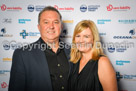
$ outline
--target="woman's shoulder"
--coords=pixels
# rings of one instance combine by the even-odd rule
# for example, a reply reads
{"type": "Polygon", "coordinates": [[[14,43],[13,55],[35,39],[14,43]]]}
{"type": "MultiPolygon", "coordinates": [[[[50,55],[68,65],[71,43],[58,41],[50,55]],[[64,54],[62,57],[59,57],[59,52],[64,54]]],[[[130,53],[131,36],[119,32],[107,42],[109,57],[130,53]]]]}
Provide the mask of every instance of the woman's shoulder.
{"type": "Polygon", "coordinates": [[[117,91],[116,88],[117,90],[116,81],[116,73],[113,67],[111,62],[110,61],[108,57],[104,56],[103,56],[101,57],[100,58],[98,64],[98,73],[100,81],[103,87],[103,89],[107,90],[105,91],[110,91],[108,90],[112,89],[112,91],[117,91]],[[106,77],[106,81],[105,79],[106,77]]]}
{"type": "Polygon", "coordinates": [[[99,59],[98,64],[98,68],[102,71],[109,71],[113,68],[111,63],[108,57],[104,56],[101,56],[99,59]]]}

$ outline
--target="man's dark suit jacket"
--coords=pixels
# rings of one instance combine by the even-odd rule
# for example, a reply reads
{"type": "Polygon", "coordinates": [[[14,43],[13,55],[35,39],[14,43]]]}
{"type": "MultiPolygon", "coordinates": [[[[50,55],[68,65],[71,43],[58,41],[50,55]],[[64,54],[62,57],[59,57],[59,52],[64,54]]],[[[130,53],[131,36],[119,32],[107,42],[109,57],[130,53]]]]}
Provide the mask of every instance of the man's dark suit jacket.
{"type": "MultiPolygon", "coordinates": [[[[32,51],[31,49],[30,51],[30,47],[23,50],[23,48],[15,50],[13,57],[11,71],[10,77],[9,86],[8,90],[11,91],[52,91],[52,86],[51,82],[50,75],[47,62],[44,51],[41,50],[41,46],[40,48],[38,48],[38,44],[41,44],[40,39],[36,42],[31,44],[31,46],[33,45],[32,51]],[[33,47],[36,46],[37,44],[37,47],[33,47]]],[[[65,52],[68,60],[69,60],[69,57],[70,49],[64,49],[65,52]]]]}

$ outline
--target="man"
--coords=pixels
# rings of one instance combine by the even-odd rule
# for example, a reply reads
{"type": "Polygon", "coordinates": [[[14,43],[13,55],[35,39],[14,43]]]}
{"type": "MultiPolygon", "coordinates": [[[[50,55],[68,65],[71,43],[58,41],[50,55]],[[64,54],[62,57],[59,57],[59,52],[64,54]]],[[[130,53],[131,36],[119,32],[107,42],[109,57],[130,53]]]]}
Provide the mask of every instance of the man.
{"type": "Polygon", "coordinates": [[[60,42],[59,37],[61,33],[62,25],[62,19],[61,15],[58,10],[50,6],[47,7],[46,7],[39,13],[38,22],[38,28],[40,32],[41,36],[41,38],[36,42],[24,47],[20,49],[15,50],[14,54],[13,55],[13,60],[12,64],[11,71],[9,86],[9,91],[66,91],[67,89],[67,82],[69,71],[69,61],[68,63],[69,57],[69,49],[64,48],[64,45],[62,47],[62,43],[65,44],[62,41],[60,45],[60,42]],[[43,50],[43,47],[47,49],[43,50]],[[29,47],[32,46],[32,48],[29,47]],[[61,48],[60,46],[61,44],[61,48]]]}

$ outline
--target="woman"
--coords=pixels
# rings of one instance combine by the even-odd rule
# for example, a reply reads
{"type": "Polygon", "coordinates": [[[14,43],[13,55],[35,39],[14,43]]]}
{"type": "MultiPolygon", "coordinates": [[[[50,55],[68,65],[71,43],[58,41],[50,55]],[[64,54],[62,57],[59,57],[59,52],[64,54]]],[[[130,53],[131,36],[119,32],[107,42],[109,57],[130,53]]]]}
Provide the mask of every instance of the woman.
{"type": "Polygon", "coordinates": [[[99,34],[96,26],[94,22],[89,20],[83,20],[77,24],[74,31],[72,43],[76,45],[71,47],[71,58],[70,60],[73,64],[74,62],[69,78],[69,91],[117,91],[117,87],[116,74],[109,60],[104,54],[101,47],[100,43],[99,34]]]}

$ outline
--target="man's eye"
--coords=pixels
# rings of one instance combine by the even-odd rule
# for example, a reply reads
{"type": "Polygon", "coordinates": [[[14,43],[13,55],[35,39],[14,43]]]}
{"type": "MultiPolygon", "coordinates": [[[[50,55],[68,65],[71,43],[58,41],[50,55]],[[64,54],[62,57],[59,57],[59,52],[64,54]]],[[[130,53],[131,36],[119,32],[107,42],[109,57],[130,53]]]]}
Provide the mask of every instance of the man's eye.
{"type": "Polygon", "coordinates": [[[56,24],[59,24],[59,22],[57,21],[53,22],[56,24]]]}
{"type": "Polygon", "coordinates": [[[48,22],[43,22],[46,24],[48,24],[48,22]]]}

